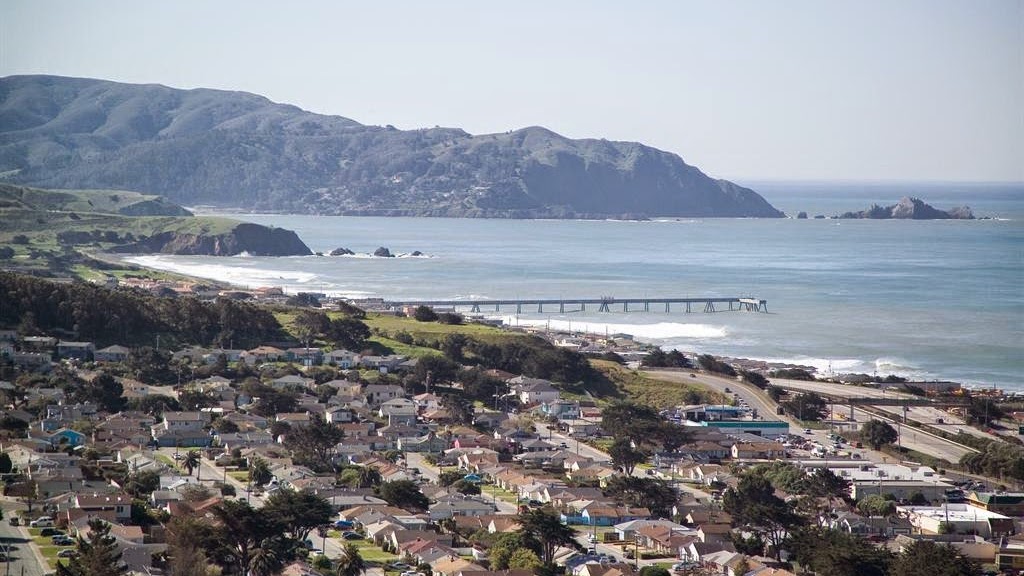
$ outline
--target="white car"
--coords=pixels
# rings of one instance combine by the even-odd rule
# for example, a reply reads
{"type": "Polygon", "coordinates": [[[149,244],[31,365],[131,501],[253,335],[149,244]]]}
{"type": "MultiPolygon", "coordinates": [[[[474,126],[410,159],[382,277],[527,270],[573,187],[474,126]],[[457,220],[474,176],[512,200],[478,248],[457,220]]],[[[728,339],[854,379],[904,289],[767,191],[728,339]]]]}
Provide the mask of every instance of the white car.
{"type": "Polygon", "coordinates": [[[54,523],[52,517],[44,516],[30,522],[29,526],[32,528],[36,528],[53,527],[54,523]]]}

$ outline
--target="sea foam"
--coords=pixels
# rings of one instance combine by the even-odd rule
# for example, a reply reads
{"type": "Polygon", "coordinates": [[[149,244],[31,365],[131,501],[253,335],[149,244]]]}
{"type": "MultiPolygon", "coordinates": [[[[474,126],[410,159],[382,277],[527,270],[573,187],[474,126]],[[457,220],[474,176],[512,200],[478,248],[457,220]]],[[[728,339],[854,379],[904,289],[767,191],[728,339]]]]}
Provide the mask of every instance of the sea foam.
{"type": "Polygon", "coordinates": [[[505,316],[501,318],[507,325],[543,327],[558,331],[568,331],[601,334],[626,333],[642,339],[662,340],[667,339],[712,339],[723,338],[728,335],[726,327],[703,324],[696,324],[665,322],[641,324],[608,323],[588,321],[574,321],[563,319],[551,319],[525,318],[513,316],[505,316]]]}

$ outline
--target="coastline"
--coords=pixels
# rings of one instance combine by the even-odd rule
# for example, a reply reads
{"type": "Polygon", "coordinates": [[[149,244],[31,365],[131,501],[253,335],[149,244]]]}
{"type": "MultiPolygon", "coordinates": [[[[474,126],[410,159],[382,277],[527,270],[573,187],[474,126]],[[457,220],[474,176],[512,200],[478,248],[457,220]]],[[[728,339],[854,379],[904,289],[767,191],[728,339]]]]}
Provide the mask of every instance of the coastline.
{"type": "MultiPolygon", "coordinates": [[[[659,326],[650,324],[627,325],[604,322],[605,330],[588,329],[602,323],[587,321],[574,322],[569,320],[556,322],[556,327],[547,329],[547,333],[569,337],[584,335],[598,336],[608,332],[608,326],[616,326],[616,333],[627,334],[637,342],[661,348],[666,351],[676,349],[692,355],[707,353],[718,359],[737,364],[737,368],[754,369],[776,369],[795,368],[808,371],[818,379],[833,378],[849,374],[866,376],[867,372],[841,371],[841,367],[856,361],[860,366],[868,366],[881,360],[847,359],[835,359],[840,370],[823,370],[821,364],[828,363],[831,369],[832,359],[797,356],[795,360],[766,357],[739,357],[715,351],[713,343],[700,350],[679,346],[664,345],[659,337],[633,333],[628,331],[632,328],[659,326]],[[577,329],[565,328],[563,324],[577,324],[577,329]]],[[[148,265],[143,258],[164,256],[159,254],[147,255],[123,255],[103,253],[95,253],[90,256],[113,265],[128,266],[165,275],[170,274],[197,284],[212,286],[219,290],[251,290],[255,288],[280,288],[283,294],[294,294],[300,292],[318,292],[313,285],[307,290],[301,290],[291,286],[281,286],[276,282],[284,278],[264,274],[264,278],[226,279],[214,275],[204,276],[148,265]]],[[[503,320],[503,328],[508,329],[539,328],[552,320],[520,318],[505,314],[480,314],[482,318],[503,320]]],[[[683,336],[699,338],[707,336],[727,338],[724,329],[701,323],[689,323],[683,324],[665,323],[675,327],[684,326],[692,331],[683,336]]],[[[380,298],[380,295],[367,291],[345,291],[324,292],[328,298],[337,298],[343,300],[380,298]]],[[[961,382],[963,388],[1001,390],[998,386],[961,382]]],[[[915,378],[919,381],[938,381],[942,378],[915,378]]],[[[334,258],[316,255],[299,257],[334,258]]],[[[889,374],[877,374],[878,379],[889,374]]],[[[914,376],[904,376],[911,380],[915,380],[914,376]]],[[[635,330],[642,333],[648,330],[635,330]]]]}

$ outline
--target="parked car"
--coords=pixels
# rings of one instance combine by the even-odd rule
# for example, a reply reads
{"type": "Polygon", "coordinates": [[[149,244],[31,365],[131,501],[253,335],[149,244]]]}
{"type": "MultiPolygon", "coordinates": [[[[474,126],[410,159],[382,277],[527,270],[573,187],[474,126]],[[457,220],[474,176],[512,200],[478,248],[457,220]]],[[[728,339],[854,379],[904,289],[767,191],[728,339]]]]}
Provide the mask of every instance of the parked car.
{"type": "Polygon", "coordinates": [[[348,529],[352,528],[355,524],[351,521],[343,520],[339,520],[334,523],[334,527],[338,529],[348,529]]]}
{"type": "Polygon", "coordinates": [[[387,565],[387,569],[398,571],[406,571],[413,567],[408,564],[400,562],[397,562],[387,565]]]}
{"type": "Polygon", "coordinates": [[[363,540],[363,535],[353,531],[347,531],[342,534],[342,538],[346,540],[363,540]]]}
{"type": "Polygon", "coordinates": [[[20,525],[20,521],[19,517],[15,516],[11,516],[9,519],[9,524],[12,526],[18,526],[20,525]]]}
{"type": "Polygon", "coordinates": [[[52,518],[48,516],[42,516],[30,522],[29,527],[34,528],[53,527],[54,523],[52,518]]]}
{"type": "Polygon", "coordinates": [[[64,546],[70,546],[75,544],[75,540],[69,536],[65,535],[61,535],[57,536],[54,536],[51,541],[53,545],[64,546]]]}
{"type": "Polygon", "coordinates": [[[60,550],[57,555],[58,558],[69,558],[77,556],[78,552],[74,549],[70,548],[65,548],[67,549],[60,550]]]}
{"type": "Polygon", "coordinates": [[[47,537],[51,537],[65,534],[64,532],[56,528],[49,527],[47,528],[43,528],[40,532],[40,536],[47,537]]]}
{"type": "Polygon", "coordinates": [[[808,428],[805,428],[804,430],[804,434],[808,435],[812,434],[812,430],[808,428]]]}

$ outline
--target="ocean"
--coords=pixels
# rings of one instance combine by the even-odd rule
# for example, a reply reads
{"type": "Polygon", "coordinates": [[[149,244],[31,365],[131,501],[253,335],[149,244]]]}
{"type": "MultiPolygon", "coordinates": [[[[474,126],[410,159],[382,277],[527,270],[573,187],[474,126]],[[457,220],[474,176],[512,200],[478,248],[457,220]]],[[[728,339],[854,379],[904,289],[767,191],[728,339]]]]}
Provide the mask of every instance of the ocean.
{"type": "Polygon", "coordinates": [[[840,183],[746,183],[787,214],[807,211],[812,219],[668,219],[647,221],[496,220],[231,214],[235,218],[295,230],[312,250],[325,253],[342,246],[359,253],[348,257],[237,257],[139,256],[130,259],[142,265],[251,286],[284,286],[287,290],[400,299],[753,296],[767,300],[768,313],[653,311],[568,314],[502,311],[507,323],[596,332],[626,332],[669,349],[810,365],[822,371],[894,374],[919,379],[945,379],[1024,392],[1024,185],[840,183]],[[941,209],[967,204],[985,221],[890,221],[813,219],[817,216],[864,209],[872,203],[893,204],[903,195],[914,195],[941,209]],[[369,257],[378,246],[388,247],[397,258],[369,257]],[[416,250],[425,256],[406,256],[416,250]]]}

